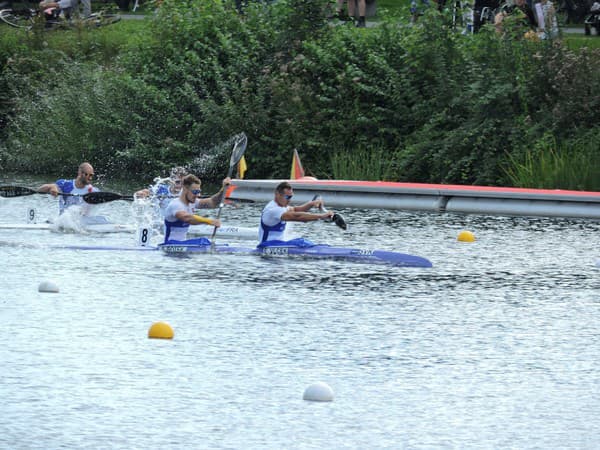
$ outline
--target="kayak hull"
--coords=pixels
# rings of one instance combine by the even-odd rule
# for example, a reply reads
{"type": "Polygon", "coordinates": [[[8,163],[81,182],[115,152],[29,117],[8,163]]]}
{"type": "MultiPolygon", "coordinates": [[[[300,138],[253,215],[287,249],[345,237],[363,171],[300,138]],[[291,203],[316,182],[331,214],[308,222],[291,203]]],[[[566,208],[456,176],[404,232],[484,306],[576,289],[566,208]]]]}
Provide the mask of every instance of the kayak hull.
{"type": "Polygon", "coordinates": [[[217,245],[213,247],[204,245],[189,245],[181,243],[163,244],[157,246],[160,250],[168,254],[213,253],[229,253],[255,255],[267,257],[296,257],[316,259],[334,259],[373,264],[385,264],[404,267],[432,267],[432,263],[423,257],[391,251],[334,247],[326,245],[318,245],[307,247],[272,246],[261,248],[250,248],[225,245],[217,245]]]}

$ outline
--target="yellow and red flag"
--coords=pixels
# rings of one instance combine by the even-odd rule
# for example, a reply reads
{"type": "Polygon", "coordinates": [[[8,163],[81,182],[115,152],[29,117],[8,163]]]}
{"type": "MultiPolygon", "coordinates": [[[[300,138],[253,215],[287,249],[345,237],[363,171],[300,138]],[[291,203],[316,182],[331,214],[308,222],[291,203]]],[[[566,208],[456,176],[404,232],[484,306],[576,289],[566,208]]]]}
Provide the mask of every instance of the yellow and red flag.
{"type": "Polygon", "coordinates": [[[294,149],[294,151],[291,169],[290,179],[294,180],[295,179],[299,179],[304,177],[304,170],[300,161],[300,159],[298,153],[296,149],[294,149]]]}

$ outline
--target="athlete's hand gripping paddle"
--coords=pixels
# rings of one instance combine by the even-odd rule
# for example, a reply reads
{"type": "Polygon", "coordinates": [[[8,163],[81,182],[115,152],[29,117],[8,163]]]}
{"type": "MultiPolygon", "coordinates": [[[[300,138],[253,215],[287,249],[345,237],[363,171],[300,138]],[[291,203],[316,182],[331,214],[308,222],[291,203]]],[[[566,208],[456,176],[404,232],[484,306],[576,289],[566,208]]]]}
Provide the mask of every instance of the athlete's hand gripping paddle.
{"type": "MultiPolygon", "coordinates": [[[[341,214],[335,212],[331,218],[326,220],[328,222],[333,222],[339,227],[344,230],[348,229],[347,228],[347,223],[341,214]]],[[[323,212],[327,212],[327,209],[324,207],[322,201],[319,207],[319,210],[323,212]]],[[[317,194],[313,197],[313,201],[316,200],[320,200],[321,196],[317,194]]]]}

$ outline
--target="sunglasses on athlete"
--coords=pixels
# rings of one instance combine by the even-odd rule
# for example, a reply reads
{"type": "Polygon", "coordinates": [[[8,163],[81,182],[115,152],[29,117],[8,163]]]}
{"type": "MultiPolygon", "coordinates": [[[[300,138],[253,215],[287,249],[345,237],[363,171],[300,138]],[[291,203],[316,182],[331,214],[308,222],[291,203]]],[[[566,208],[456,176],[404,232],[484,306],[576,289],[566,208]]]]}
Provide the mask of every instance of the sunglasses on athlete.
{"type": "Polygon", "coordinates": [[[190,192],[194,194],[195,195],[200,195],[202,191],[201,189],[190,189],[190,192]]]}

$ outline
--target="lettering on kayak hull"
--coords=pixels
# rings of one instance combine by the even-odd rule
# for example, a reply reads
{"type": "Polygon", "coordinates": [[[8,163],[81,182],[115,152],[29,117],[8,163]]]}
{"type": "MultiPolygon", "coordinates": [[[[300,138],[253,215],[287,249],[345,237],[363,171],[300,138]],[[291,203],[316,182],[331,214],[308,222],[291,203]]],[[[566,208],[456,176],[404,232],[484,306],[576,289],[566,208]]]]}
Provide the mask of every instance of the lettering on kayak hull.
{"type": "Polygon", "coordinates": [[[264,247],[262,251],[263,255],[276,256],[286,256],[290,253],[289,252],[287,247],[264,247]]]}
{"type": "Polygon", "coordinates": [[[161,248],[167,253],[181,253],[189,251],[187,246],[165,246],[161,248]]]}

